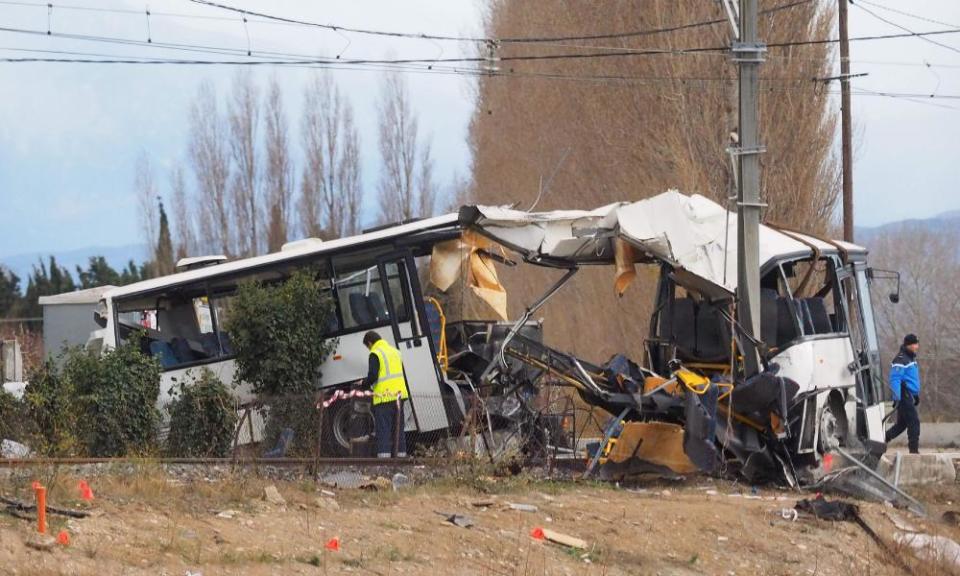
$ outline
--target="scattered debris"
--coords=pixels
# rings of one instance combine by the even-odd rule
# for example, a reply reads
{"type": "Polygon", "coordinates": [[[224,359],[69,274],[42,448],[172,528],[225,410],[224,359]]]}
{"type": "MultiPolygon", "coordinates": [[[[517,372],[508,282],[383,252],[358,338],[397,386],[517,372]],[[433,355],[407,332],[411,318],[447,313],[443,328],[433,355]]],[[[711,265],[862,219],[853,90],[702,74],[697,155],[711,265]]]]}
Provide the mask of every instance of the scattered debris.
{"type": "Polygon", "coordinates": [[[404,489],[410,487],[412,484],[412,480],[407,476],[401,473],[397,473],[393,475],[391,482],[393,490],[396,491],[404,489]]]}
{"type": "Polygon", "coordinates": [[[883,512],[890,520],[897,529],[898,530],[904,532],[918,532],[920,531],[893,512],[885,509],[883,512]]]}
{"type": "Polygon", "coordinates": [[[345,489],[359,488],[364,483],[365,478],[357,472],[352,471],[340,471],[324,475],[319,479],[321,483],[331,487],[345,489]]]}
{"type": "Polygon", "coordinates": [[[475,525],[475,522],[469,517],[464,515],[439,511],[435,511],[436,514],[444,517],[447,522],[456,526],[463,528],[469,528],[475,525]]]}
{"type": "Polygon", "coordinates": [[[270,484],[264,488],[264,498],[268,503],[281,506],[286,504],[286,501],[283,497],[279,492],[275,485],[270,484]]]}
{"type": "Polygon", "coordinates": [[[325,489],[321,489],[320,491],[321,495],[331,497],[335,497],[336,494],[333,492],[325,489]]]}
{"type": "MultiPolygon", "coordinates": [[[[14,512],[32,512],[36,511],[36,505],[10,498],[0,496],[0,502],[7,505],[6,511],[12,515],[17,516],[14,512]]],[[[75,518],[86,518],[92,514],[86,511],[62,508],[47,505],[46,508],[47,513],[65,516],[75,518]]]]}
{"type": "Polygon", "coordinates": [[[541,528],[543,537],[548,541],[566,546],[571,548],[580,549],[587,549],[588,545],[584,540],[545,528],[541,528]]]}
{"type": "Polygon", "coordinates": [[[25,545],[30,548],[41,551],[50,551],[56,546],[57,540],[50,536],[42,534],[35,534],[25,542],[25,545]]]}
{"type": "Polygon", "coordinates": [[[941,536],[918,533],[905,533],[899,532],[894,535],[894,540],[900,545],[905,545],[911,548],[915,556],[922,559],[940,563],[946,563],[960,569],[960,544],[949,538],[941,536]]]}
{"type": "Polygon", "coordinates": [[[819,495],[813,499],[805,499],[798,501],[795,507],[796,511],[810,514],[817,518],[835,521],[852,521],[859,518],[859,510],[856,505],[837,500],[829,501],[819,495]]]}
{"type": "Polygon", "coordinates": [[[339,503],[334,499],[330,497],[321,496],[316,498],[315,502],[318,507],[328,511],[339,511],[340,507],[339,503]]]}
{"type": "Polygon", "coordinates": [[[478,508],[488,508],[496,504],[496,502],[491,500],[484,500],[482,501],[477,501],[471,502],[471,505],[478,508]]]}
{"type": "Polygon", "coordinates": [[[507,505],[509,509],[518,511],[527,512],[538,512],[538,507],[532,504],[512,503],[508,502],[507,505]]]}
{"type": "Polygon", "coordinates": [[[941,519],[946,524],[954,526],[960,526],[960,512],[952,510],[948,510],[942,514],[941,519]]]}
{"type": "Polygon", "coordinates": [[[365,481],[358,486],[361,490],[376,491],[387,490],[392,489],[393,483],[389,480],[383,477],[377,477],[373,479],[365,481]]]}
{"type": "Polygon", "coordinates": [[[0,457],[5,458],[26,458],[30,457],[32,453],[29,447],[25,445],[15,441],[7,439],[3,439],[0,443],[0,457]]]}
{"type": "Polygon", "coordinates": [[[784,520],[788,520],[794,522],[798,520],[799,514],[796,508],[784,508],[780,510],[780,515],[784,520]]]}
{"type": "Polygon", "coordinates": [[[240,514],[240,511],[229,509],[231,510],[224,510],[216,514],[217,517],[227,519],[231,519],[240,514]]]}

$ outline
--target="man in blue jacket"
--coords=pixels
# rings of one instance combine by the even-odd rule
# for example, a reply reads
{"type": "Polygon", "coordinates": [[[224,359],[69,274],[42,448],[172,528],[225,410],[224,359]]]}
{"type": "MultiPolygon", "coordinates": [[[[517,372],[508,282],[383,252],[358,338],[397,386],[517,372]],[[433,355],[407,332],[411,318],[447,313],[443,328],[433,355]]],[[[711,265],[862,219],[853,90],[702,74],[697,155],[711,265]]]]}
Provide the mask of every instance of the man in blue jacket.
{"type": "Polygon", "coordinates": [[[889,381],[895,408],[897,412],[897,420],[894,426],[886,432],[886,440],[888,444],[905,430],[907,431],[909,452],[913,454],[918,453],[920,430],[920,423],[917,408],[920,401],[920,380],[917,353],[919,349],[919,341],[916,335],[908,334],[905,338],[898,354],[894,359],[891,366],[889,377],[889,381]]]}

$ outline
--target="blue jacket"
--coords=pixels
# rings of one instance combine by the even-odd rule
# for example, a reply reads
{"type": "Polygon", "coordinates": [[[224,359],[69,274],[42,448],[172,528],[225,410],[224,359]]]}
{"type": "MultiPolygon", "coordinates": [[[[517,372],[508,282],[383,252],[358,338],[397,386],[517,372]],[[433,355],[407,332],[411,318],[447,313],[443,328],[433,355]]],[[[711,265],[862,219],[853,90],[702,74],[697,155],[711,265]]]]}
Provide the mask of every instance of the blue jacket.
{"type": "Polygon", "coordinates": [[[907,391],[915,397],[919,397],[920,391],[920,380],[919,367],[915,355],[904,348],[901,348],[898,354],[894,359],[892,363],[889,375],[889,384],[892,392],[893,400],[896,402],[900,401],[901,393],[901,387],[905,386],[907,391]]]}

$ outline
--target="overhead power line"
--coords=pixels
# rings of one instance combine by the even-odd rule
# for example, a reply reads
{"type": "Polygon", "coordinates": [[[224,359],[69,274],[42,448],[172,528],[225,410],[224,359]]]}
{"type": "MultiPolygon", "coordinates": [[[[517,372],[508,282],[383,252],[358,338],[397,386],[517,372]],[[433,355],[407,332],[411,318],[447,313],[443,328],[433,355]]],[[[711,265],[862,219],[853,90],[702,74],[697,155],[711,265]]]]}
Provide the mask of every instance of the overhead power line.
{"type": "MultiPolygon", "coordinates": [[[[265,20],[324,29],[332,31],[388,37],[442,41],[503,44],[512,43],[546,43],[564,41],[579,41],[637,37],[674,32],[726,23],[726,19],[722,18],[686,23],[672,26],[621,32],[580,35],[525,37],[480,37],[445,35],[372,29],[352,27],[280,16],[273,14],[240,8],[211,0],[190,0],[191,2],[265,20]]],[[[796,0],[786,4],[764,10],[760,14],[771,14],[797,6],[810,3],[814,0],[796,0]]]]}
{"type": "Polygon", "coordinates": [[[875,18],[889,25],[906,32],[912,36],[916,36],[921,40],[926,42],[949,50],[955,52],[960,53],[960,49],[937,41],[919,34],[908,28],[876,13],[859,3],[850,2],[857,8],[875,18]]]}
{"type": "MultiPolygon", "coordinates": [[[[199,65],[292,65],[316,63],[342,62],[348,64],[425,64],[506,62],[611,58],[658,55],[681,55],[711,53],[725,53],[727,46],[708,46],[676,49],[661,48],[643,49],[627,49],[597,53],[523,54],[491,58],[480,57],[430,58],[382,59],[351,59],[313,58],[302,55],[289,55],[282,53],[256,52],[260,54],[287,57],[292,59],[254,60],[207,60],[124,58],[96,60],[92,59],[71,59],[7,58],[0,61],[9,63],[24,62],[65,62],[91,64],[166,64],[199,65]]],[[[20,33],[92,41],[175,49],[177,50],[219,52],[226,54],[248,53],[244,49],[141,41],[121,38],[62,33],[7,27],[0,27],[0,32],[20,33]]],[[[855,37],[849,41],[870,41],[960,33],[960,28],[941,30],[855,37]]],[[[768,44],[768,48],[782,48],[837,43],[838,39],[815,39],[813,40],[784,42],[768,44]]]]}
{"type": "Polygon", "coordinates": [[[866,4],[882,10],[894,13],[916,19],[930,23],[953,27],[960,26],[955,23],[951,23],[940,20],[934,19],[906,11],[888,6],[869,0],[857,0],[856,4],[866,4]]]}

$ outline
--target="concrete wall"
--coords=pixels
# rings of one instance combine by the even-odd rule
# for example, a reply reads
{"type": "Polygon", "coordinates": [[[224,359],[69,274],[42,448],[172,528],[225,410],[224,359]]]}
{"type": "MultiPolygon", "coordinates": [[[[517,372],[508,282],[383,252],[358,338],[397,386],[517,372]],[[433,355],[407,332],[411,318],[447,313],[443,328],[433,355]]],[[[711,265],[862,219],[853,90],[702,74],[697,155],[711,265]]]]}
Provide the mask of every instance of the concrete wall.
{"type": "Polygon", "coordinates": [[[47,305],[43,307],[43,326],[44,354],[48,357],[55,357],[61,350],[65,342],[69,346],[85,345],[91,332],[100,328],[94,321],[94,312],[96,304],[86,303],[84,304],[69,304],[47,305]]]}
{"type": "MultiPolygon", "coordinates": [[[[933,423],[923,422],[921,425],[921,431],[920,444],[921,448],[960,448],[960,423],[956,422],[944,423],[933,423]]],[[[894,448],[905,448],[907,445],[907,435],[905,431],[904,433],[892,442],[890,446],[894,448]]],[[[889,428],[896,416],[891,416],[887,427],[889,428]]]]}

